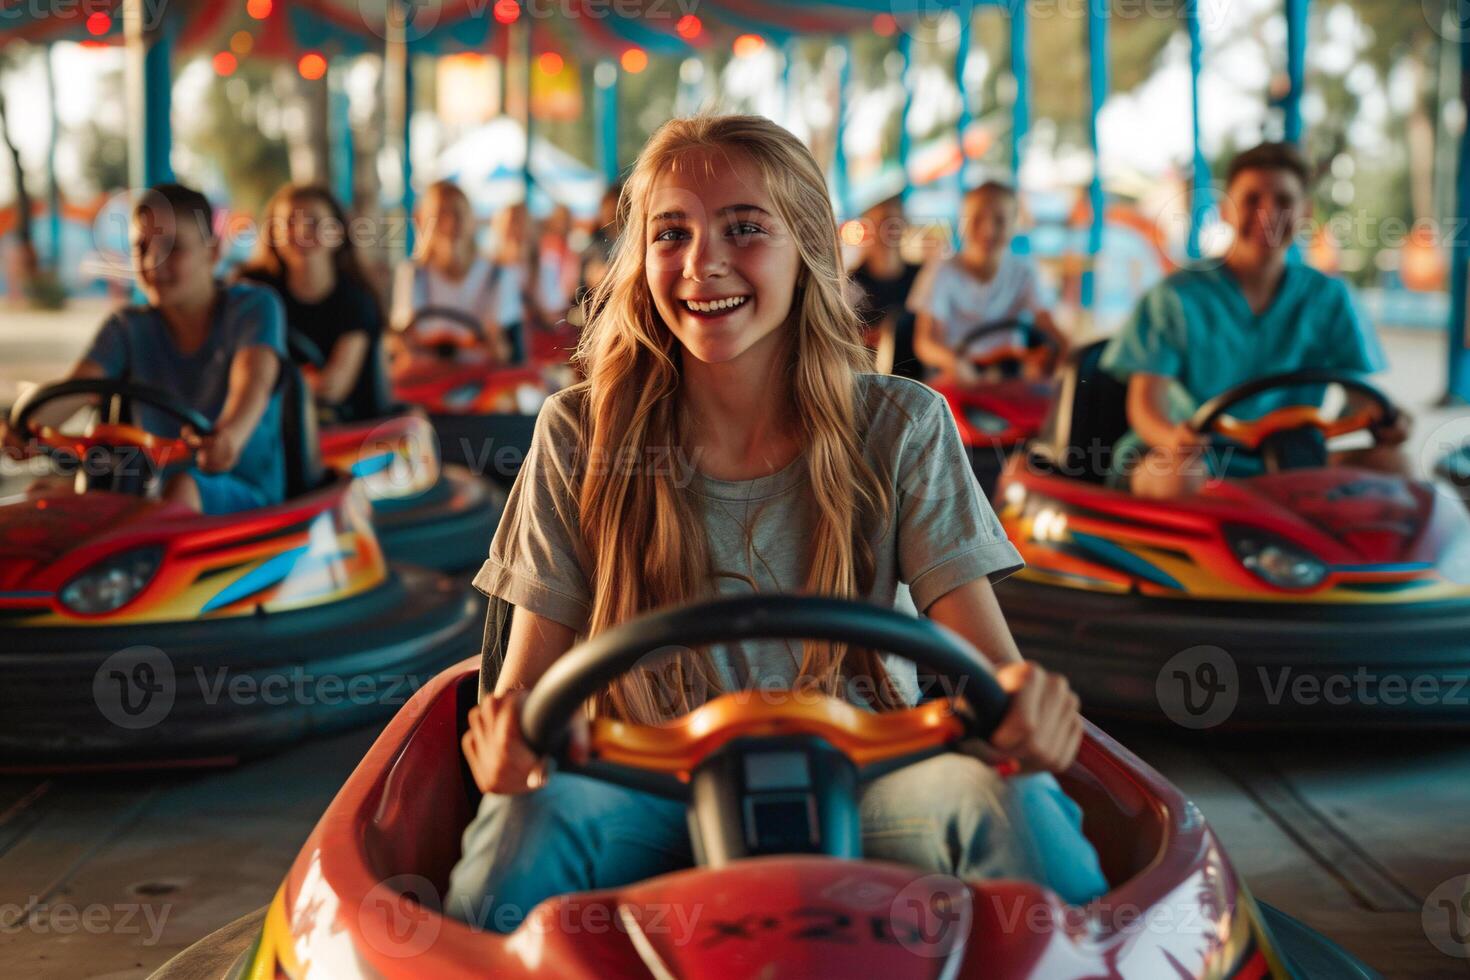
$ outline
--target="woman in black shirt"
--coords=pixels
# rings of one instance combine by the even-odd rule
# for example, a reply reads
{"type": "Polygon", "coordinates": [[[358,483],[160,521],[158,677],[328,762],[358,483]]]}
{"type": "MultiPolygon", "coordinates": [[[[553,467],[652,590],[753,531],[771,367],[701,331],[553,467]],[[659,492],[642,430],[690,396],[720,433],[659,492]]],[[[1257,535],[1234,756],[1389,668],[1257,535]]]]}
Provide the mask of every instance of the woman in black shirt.
{"type": "Polygon", "coordinates": [[[330,193],[320,186],[288,184],[276,193],[266,207],[256,250],[240,277],[270,285],[281,295],[285,308],[288,334],[304,338],[322,358],[317,364],[300,343],[288,344],[298,362],[317,368],[307,379],[319,404],[329,407],[338,421],[356,421],[385,414],[390,400],[382,352],[384,318],[379,300],[367,282],[349,234],[345,212],[330,193]]]}
{"type": "Polygon", "coordinates": [[[879,203],[864,213],[862,220],[864,234],[861,257],[850,278],[858,293],[855,304],[865,327],[870,333],[879,329],[891,332],[893,340],[893,358],[891,373],[919,380],[923,380],[923,370],[914,352],[913,343],[915,316],[906,307],[906,302],[922,266],[907,262],[901,257],[900,246],[905,224],[900,199],[895,197],[879,203]]]}

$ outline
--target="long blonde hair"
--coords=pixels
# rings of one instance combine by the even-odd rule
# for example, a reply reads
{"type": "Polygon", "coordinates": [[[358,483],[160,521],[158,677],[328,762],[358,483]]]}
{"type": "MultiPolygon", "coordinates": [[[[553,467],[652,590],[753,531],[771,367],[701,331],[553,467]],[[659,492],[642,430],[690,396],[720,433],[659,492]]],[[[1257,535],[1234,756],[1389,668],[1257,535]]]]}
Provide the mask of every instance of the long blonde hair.
{"type": "MultiPolygon", "coordinates": [[[[621,230],[608,273],[584,304],[588,323],[575,359],[587,379],[580,387],[582,445],[589,460],[638,460],[631,474],[624,468],[590,465],[582,474],[578,504],[580,531],[592,562],[590,634],[594,635],[650,610],[710,596],[714,590],[707,535],[698,512],[667,467],[648,466],[649,449],[679,445],[678,402],[682,374],[679,344],[655,308],[646,278],[645,247],[651,195],[658,175],[708,151],[722,151],[751,161],[759,171],[780,219],[791,232],[801,264],[785,338],[788,376],[812,494],[813,523],[804,591],[812,594],[858,598],[870,592],[876,572],[872,540],[889,518],[890,492],[863,456],[856,375],[870,364],[857,315],[844,297],[837,229],[822,172],[808,149],[793,135],[765,118],[751,115],[702,115],[668,121],[650,138],[632,169],[618,204],[621,230]]],[[[667,661],[662,678],[631,671],[595,701],[594,711],[645,723],[662,720],[692,708],[690,691],[719,686],[712,664],[704,654],[667,661]]],[[[848,676],[872,678],[876,707],[902,704],[876,653],[808,640],[803,646],[800,682],[840,697],[848,676]]]]}

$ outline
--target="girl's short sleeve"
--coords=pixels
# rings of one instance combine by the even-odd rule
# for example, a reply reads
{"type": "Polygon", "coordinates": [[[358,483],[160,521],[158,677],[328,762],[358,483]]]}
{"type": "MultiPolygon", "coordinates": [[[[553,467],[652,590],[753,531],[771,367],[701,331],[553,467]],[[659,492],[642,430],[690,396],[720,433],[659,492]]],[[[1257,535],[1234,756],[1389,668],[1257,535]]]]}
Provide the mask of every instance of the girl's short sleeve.
{"type": "Polygon", "coordinates": [[[591,592],[588,575],[590,562],[580,539],[575,472],[579,444],[576,414],[564,393],[549,398],[539,413],[530,449],[510,494],[498,529],[490,545],[489,556],[472,582],[482,593],[501,599],[582,633],[590,617],[591,592]]]}
{"type": "Polygon", "coordinates": [[[980,490],[947,403],[936,395],[927,408],[909,425],[898,456],[897,491],[898,570],[901,579],[908,584],[916,608],[922,613],[936,600],[956,588],[983,576],[997,582],[1023,567],[1024,561],[1005,534],[997,517],[980,490]]]}

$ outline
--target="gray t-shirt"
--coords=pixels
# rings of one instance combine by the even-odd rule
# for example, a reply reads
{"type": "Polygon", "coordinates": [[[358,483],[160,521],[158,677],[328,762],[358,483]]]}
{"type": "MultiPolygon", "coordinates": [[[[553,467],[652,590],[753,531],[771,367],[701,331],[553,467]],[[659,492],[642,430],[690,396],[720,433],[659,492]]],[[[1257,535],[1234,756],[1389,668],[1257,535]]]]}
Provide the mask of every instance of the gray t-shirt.
{"type": "MultiPolygon", "coordinates": [[[[250,283],[223,285],[209,334],[196,352],[184,353],[176,347],[161,314],[154,307],[132,306],[113,313],[99,331],[83,359],[98,365],[108,377],[125,379],[173,393],[212,422],[219,417],[227,401],[233,357],[242,349],[261,345],[285,356],[285,320],[281,299],[268,287],[250,283]]],[[[232,474],[258,489],[267,503],[281,502],[285,489],[285,459],[281,444],[281,395],[276,390],[242,450],[232,474]]],[[[179,437],[180,423],[168,414],[145,403],[136,406],[138,426],[155,435],[170,439],[179,437]]]]}
{"type": "MultiPolygon", "coordinates": [[[[884,528],[874,529],[875,578],[868,602],[920,612],[954,588],[986,575],[995,582],[1023,566],[976,482],[946,401],[929,387],[898,376],[859,375],[857,401],[866,460],[888,484],[893,511],[884,528]]],[[[473,582],[481,591],[582,632],[590,615],[590,558],[579,537],[577,511],[581,437],[578,407],[585,389],[572,388],[552,396],[541,409],[530,451],[510,497],[488,558],[473,582]]],[[[665,461],[705,518],[716,591],[721,595],[792,593],[802,591],[808,562],[806,547],[812,516],[806,459],[800,456],[779,472],[753,480],[727,481],[704,477],[686,458],[665,461]]],[[[711,649],[711,656],[727,690],[790,687],[800,664],[800,643],[761,642],[711,649]]],[[[904,658],[888,657],[884,662],[899,691],[913,704],[918,692],[915,668],[904,658]]]]}

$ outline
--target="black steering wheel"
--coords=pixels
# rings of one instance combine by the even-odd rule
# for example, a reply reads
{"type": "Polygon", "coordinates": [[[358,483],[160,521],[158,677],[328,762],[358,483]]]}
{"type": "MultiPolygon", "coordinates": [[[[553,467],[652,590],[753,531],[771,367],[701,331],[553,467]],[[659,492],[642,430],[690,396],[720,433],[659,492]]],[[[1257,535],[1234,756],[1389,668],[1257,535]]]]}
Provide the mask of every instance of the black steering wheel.
{"type": "Polygon", "coordinates": [[[863,782],[946,751],[969,737],[989,738],[1004,717],[1010,701],[981,655],[960,637],[932,621],[853,601],[799,596],[751,596],[689,605],[651,614],[594,637],[558,658],[529,693],[520,718],[524,739],[536,753],[555,755],[560,768],[690,802],[697,857],[711,865],[751,853],[786,853],[794,849],[856,857],[856,788],[863,782]],[[590,762],[574,766],[563,752],[567,725],[587,700],[651,655],[685,648],[755,640],[823,640],[902,656],[952,682],[964,700],[944,698],[902,711],[870,712],[831,697],[780,692],[773,698],[728,693],[665,725],[647,726],[601,720],[593,727],[590,762]],[[815,825],[792,835],[785,823],[814,815],[815,825]]]}
{"type": "Polygon", "coordinates": [[[165,413],[183,425],[190,426],[202,435],[213,434],[213,424],[175,394],[160,388],[116,378],[91,379],[75,379],[51,383],[33,389],[20,398],[12,407],[9,418],[11,427],[31,437],[38,435],[32,425],[33,415],[43,406],[58,399],[81,396],[92,396],[106,399],[110,407],[104,416],[106,424],[119,425],[123,423],[124,406],[130,403],[144,403],[165,413]]]}
{"type": "Polygon", "coordinates": [[[1061,352],[1057,339],[1049,333],[1035,328],[1031,323],[1015,318],[1010,318],[979,325],[964,335],[956,346],[956,355],[960,358],[969,357],[970,351],[981,342],[996,336],[1020,330],[1024,335],[1026,347],[1024,351],[1006,348],[976,360],[984,366],[1003,364],[1020,364],[1034,354],[1038,354],[1043,365],[1054,362],[1061,352]]]}
{"type": "Polygon", "coordinates": [[[483,324],[475,317],[459,309],[448,307],[428,306],[417,310],[403,330],[403,335],[412,346],[433,351],[442,357],[452,357],[455,351],[461,347],[480,345],[488,341],[483,324]],[[473,339],[469,344],[446,338],[426,340],[418,336],[417,329],[424,320],[441,319],[449,320],[469,330],[473,339]]]}
{"type": "Polygon", "coordinates": [[[142,492],[157,472],[169,463],[190,459],[193,450],[180,438],[159,437],[125,421],[124,417],[132,403],[147,404],[202,435],[211,435],[214,430],[210,421],[172,392],[119,378],[65,380],[34,388],[12,406],[8,424],[31,443],[69,464],[88,463],[78,471],[81,490],[106,488],[124,492],[142,492]],[[72,435],[34,425],[36,411],[53,401],[89,395],[106,401],[103,421],[86,434],[72,435]],[[132,461],[142,459],[144,466],[135,465],[132,461]],[[105,465],[94,465],[99,456],[105,465]]]}
{"type": "Polygon", "coordinates": [[[1192,430],[1202,435],[1216,433],[1237,442],[1249,450],[1262,452],[1268,471],[1326,464],[1326,440],[1359,431],[1374,433],[1395,423],[1401,411],[1382,390],[1356,375],[1339,370],[1305,369],[1263,377],[1236,386],[1203,403],[1187,423],[1192,430]],[[1333,418],[1325,417],[1317,405],[1285,405],[1251,421],[1230,417],[1229,410],[1249,398],[1274,390],[1334,384],[1365,396],[1369,404],[1361,410],[1333,418]]]}

